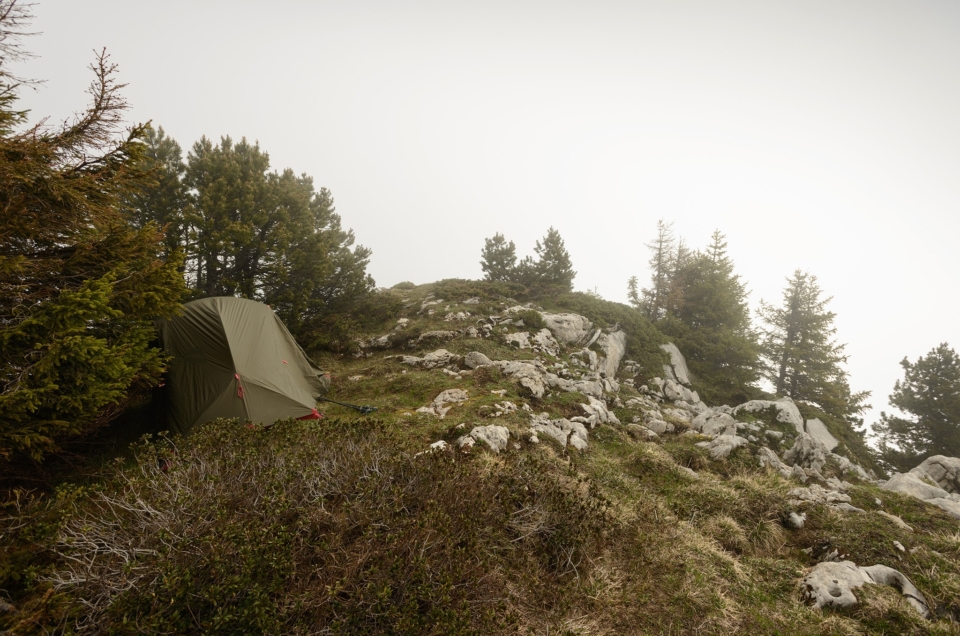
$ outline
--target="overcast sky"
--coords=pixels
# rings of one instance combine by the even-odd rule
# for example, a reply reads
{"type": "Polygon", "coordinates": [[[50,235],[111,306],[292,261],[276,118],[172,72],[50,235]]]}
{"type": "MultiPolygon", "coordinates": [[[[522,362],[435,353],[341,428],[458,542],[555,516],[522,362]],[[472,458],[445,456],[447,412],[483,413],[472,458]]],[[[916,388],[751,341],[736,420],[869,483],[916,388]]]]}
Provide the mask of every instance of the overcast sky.
{"type": "Polygon", "coordinates": [[[40,0],[28,46],[39,57],[19,66],[20,73],[47,83],[22,101],[35,115],[63,119],[84,107],[94,49],[106,47],[127,86],[131,121],[153,120],[188,149],[201,136],[257,139],[277,169],[291,167],[331,190],[345,225],[373,252],[370,270],[380,286],[456,277],[480,279],[479,254],[485,238],[501,231],[526,255],[550,225],[560,230],[578,272],[574,287],[624,302],[628,277],[648,278],[647,251],[658,218],[666,219],[692,247],[703,247],[716,227],[727,234],[730,254],[751,291],[751,302],[779,302],[785,278],[798,268],[809,270],[831,296],[840,341],[848,344],[853,389],[874,391],[875,416],[886,403],[904,356],[916,359],[944,340],[960,347],[960,249],[960,3],[955,1],[775,1],[405,2],[238,1],[40,0]]]}

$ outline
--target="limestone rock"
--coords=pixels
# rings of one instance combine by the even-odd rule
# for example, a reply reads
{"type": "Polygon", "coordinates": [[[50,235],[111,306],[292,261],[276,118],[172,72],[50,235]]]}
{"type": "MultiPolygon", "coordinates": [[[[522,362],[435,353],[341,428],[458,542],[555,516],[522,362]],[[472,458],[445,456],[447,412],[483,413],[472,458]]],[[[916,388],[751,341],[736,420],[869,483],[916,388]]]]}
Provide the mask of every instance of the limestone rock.
{"type": "Polygon", "coordinates": [[[693,429],[701,432],[707,435],[734,435],[737,429],[735,420],[728,414],[711,410],[699,414],[692,420],[691,425],[693,429]]]}
{"type": "Polygon", "coordinates": [[[904,574],[890,567],[878,564],[861,568],[870,578],[874,584],[891,586],[897,588],[904,596],[907,602],[924,617],[929,617],[929,611],[925,597],[904,574]]]}
{"type": "Polygon", "coordinates": [[[913,528],[905,522],[898,516],[885,512],[886,511],[877,510],[875,513],[889,520],[902,529],[913,532],[913,528]]]}
{"type": "Polygon", "coordinates": [[[642,425],[630,423],[625,426],[630,435],[638,439],[646,441],[653,441],[659,438],[656,432],[642,425]]]}
{"type": "Polygon", "coordinates": [[[479,367],[493,365],[493,361],[481,352],[474,351],[464,355],[464,365],[471,369],[475,369],[479,367]]]}
{"type": "Polygon", "coordinates": [[[696,445],[707,449],[712,458],[716,460],[728,457],[733,450],[748,443],[748,439],[734,435],[724,434],[716,437],[712,440],[698,443],[696,445]]]}
{"type": "Polygon", "coordinates": [[[602,334],[597,341],[604,353],[599,370],[602,376],[607,378],[614,379],[619,369],[620,363],[626,352],[627,337],[625,332],[618,330],[608,334],[602,334]]]}
{"type": "Polygon", "coordinates": [[[564,391],[571,392],[578,392],[598,398],[602,397],[603,393],[603,387],[599,382],[590,380],[570,380],[563,378],[551,373],[546,373],[543,378],[547,385],[553,388],[558,388],[564,391]]]}
{"type": "Polygon", "coordinates": [[[581,451],[587,447],[588,431],[581,422],[572,422],[564,418],[552,419],[544,412],[533,417],[531,424],[531,430],[536,434],[553,438],[565,448],[568,444],[581,451]]]}
{"type": "Polygon", "coordinates": [[[415,340],[415,344],[419,344],[426,340],[448,340],[456,337],[457,333],[453,331],[430,331],[422,334],[415,340]]]}
{"type": "Polygon", "coordinates": [[[856,604],[857,600],[852,590],[872,581],[869,576],[851,561],[818,563],[802,580],[801,584],[805,595],[817,608],[830,607],[848,607],[856,604]]]}
{"type": "Polygon", "coordinates": [[[526,362],[516,361],[497,361],[492,364],[497,366],[505,375],[516,378],[522,386],[528,390],[533,397],[538,399],[543,397],[546,389],[544,382],[544,378],[543,371],[534,364],[526,362]]]}
{"type": "Polygon", "coordinates": [[[822,443],[828,451],[832,451],[839,445],[839,441],[829,432],[825,424],[819,418],[815,418],[806,421],[805,428],[808,435],[822,443]]]}
{"type": "Polygon", "coordinates": [[[796,440],[793,446],[783,454],[783,458],[784,462],[789,465],[812,469],[817,472],[821,471],[826,461],[828,452],[822,443],[803,432],[796,440]]]}
{"type": "Polygon", "coordinates": [[[507,344],[513,345],[520,349],[527,349],[531,348],[529,337],[529,332],[522,332],[514,333],[506,335],[505,340],[507,344]]]}
{"type": "Polygon", "coordinates": [[[834,506],[843,503],[849,504],[851,500],[849,496],[843,493],[826,489],[816,484],[813,484],[808,487],[801,487],[790,490],[787,495],[789,503],[793,505],[798,506],[805,504],[817,504],[834,506]]]}
{"type": "Polygon", "coordinates": [[[619,420],[614,413],[610,412],[604,402],[592,396],[588,396],[589,403],[580,405],[582,409],[586,412],[586,418],[582,419],[578,418],[572,418],[588,425],[592,428],[601,423],[620,424],[619,420]]]}
{"type": "Polygon", "coordinates": [[[445,349],[438,349],[438,350],[428,353],[422,358],[411,356],[402,356],[400,360],[401,364],[421,367],[425,369],[432,369],[458,363],[460,359],[459,356],[450,352],[445,349]]]}
{"type": "Polygon", "coordinates": [[[489,446],[491,450],[498,454],[507,448],[509,441],[509,429],[503,426],[493,425],[479,426],[472,429],[469,436],[479,442],[483,442],[489,446]]]}
{"type": "Polygon", "coordinates": [[[919,465],[910,471],[910,473],[931,480],[949,493],[960,493],[960,458],[937,455],[925,460],[919,465]]]}
{"type": "Polygon", "coordinates": [[[559,343],[567,345],[574,345],[586,341],[591,332],[592,324],[588,319],[580,315],[567,313],[555,314],[541,312],[544,323],[559,343]]]}
{"type": "Polygon", "coordinates": [[[468,393],[461,389],[449,389],[440,393],[429,406],[418,408],[416,412],[429,414],[437,416],[439,419],[443,419],[448,411],[454,406],[462,403],[468,399],[468,393]]]}
{"type": "Polygon", "coordinates": [[[786,397],[775,401],[765,400],[753,400],[740,405],[733,409],[732,415],[736,416],[740,412],[744,411],[749,413],[753,413],[765,410],[769,408],[773,408],[777,409],[777,421],[792,424],[799,435],[805,432],[803,419],[798,409],[791,399],[786,397]]]}
{"type": "Polygon", "coordinates": [[[664,365],[664,369],[669,378],[672,375],[680,384],[688,386],[691,384],[689,372],[684,357],[674,343],[667,343],[660,346],[670,357],[670,361],[669,365],[664,365]]]}
{"type": "Polygon", "coordinates": [[[880,485],[881,488],[909,495],[941,508],[953,517],[960,519],[960,494],[950,493],[943,489],[923,481],[921,477],[911,471],[910,473],[896,473],[886,482],[880,485]]]}
{"type": "Polygon", "coordinates": [[[761,467],[769,467],[778,472],[783,478],[790,478],[792,474],[791,468],[782,462],[775,452],[765,447],[761,447],[758,451],[759,462],[761,467]]]}
{"type": "Polygon", "coordinates": [[[644,426],[655,433],[660,434],[670,432],[674,432],[675,428],[673,424],[667,422],[660,419],[652,418],[645,421],[644,426]]]}

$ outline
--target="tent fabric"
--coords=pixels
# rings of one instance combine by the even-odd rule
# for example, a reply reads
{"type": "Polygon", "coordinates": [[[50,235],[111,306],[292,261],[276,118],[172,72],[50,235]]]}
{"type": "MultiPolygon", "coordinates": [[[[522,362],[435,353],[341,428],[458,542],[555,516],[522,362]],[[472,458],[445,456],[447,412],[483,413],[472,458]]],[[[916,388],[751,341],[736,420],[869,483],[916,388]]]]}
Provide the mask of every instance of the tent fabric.
{"type": "Polygon", "coordinates": [[[196,425],[220,417],[270,424],[278,419],[314,416],[317,398],[326,394],[330,382],[311,362],[282,322],[268,306],[255,301],[233,297],[210,297],[184,304],[182,315],[158,322],[162,347],[172,357],[167,376],[169,418],[171,427],[176,433],[186,434],[196,425]]]}

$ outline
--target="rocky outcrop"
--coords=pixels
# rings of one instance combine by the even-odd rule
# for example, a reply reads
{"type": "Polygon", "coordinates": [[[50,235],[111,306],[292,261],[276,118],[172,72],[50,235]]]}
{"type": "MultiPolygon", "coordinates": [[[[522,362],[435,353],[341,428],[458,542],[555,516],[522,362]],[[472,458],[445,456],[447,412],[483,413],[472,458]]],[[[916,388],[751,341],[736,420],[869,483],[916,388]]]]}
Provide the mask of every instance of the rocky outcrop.
{"type": "Polygon", "coordinates": [[[736,433],[737,429],[736,422],[733,417],[726,413],[710,410],[699,414],[691,421],[691,428],[707,435],[732,435],[736,433]]]}
{"type": "MultiPolygon", "coordinates": [[[[474,427],[468,435],[474,440],[486,444],[493,452],[498,454],[507,449],[509,441],[509,429],[503,426],[492,425],[474,427]]],[[[463,443],[463,438],[458,439],[458,446],[462,447],[472,445],[463,443]]]]}
{"type": "Polygon", "coordinates": [[[431,369],[460,363],[461,357],[444,349],[439,349],[426,354],[422,358],[414,356],[400,356],[400,363],[413,366],[417,366],[426,369],[431,369]]]}
{"type": "Polygon", "coordinates": [[[609,410],[604,402],[592,396],[588,396],[589,403],[580,405],[586,414],[586,417],[575,417],[570,419],[589,425],[591,429],[600,423],[621,424],[616,415],[609,410]]]}
{"type": "Polygon", "coordinates": [[[884,489],[911,496],[941,508],[953,517],[960,519],[960,495],[948,492],[944,489],[926,482],[919,475],[912,472],[895,474],[886,482],[879,486],[884,489]]]}
{"type": "Polygon", "coordinates": [[[925,460],[919,465],[910,471],[910,473],[934,483],[947,492],[955,494],[960,493],[960,458],[937,455],[925,460]]]}
{"type": "Polygon", "coordinates": [[[620,366],[621,361],[626,353],[626,348],[627,338],[625,332],[618,330],[608,334],[601,334],[598,339],[597,342],[603,352],[603,356],[600,360],[598,369],[602,377],[611,379],[615,378],[620,366]]]}
{"type": "Polygon", "coordinates": [[[564,418],[550,419],[548,413],[541,413],[533,416],[530,427],[535,434],[552,438],[564,447],[569,445],[579,450],[587,448],[588,431],[582,423],[568,420],[564,418]]]}
{"type": "Polygon", "coordinates": [[[748,440],[742,437],[730,434],[722,434],[709,441],[700,442],[695,445],[705,448],[713,459],[717,460],[727,458],[734,449],[748,444],[748,440]]]}
{"type": "Polygon", "coordinates": [[[674,343],[668,343],[660,346],[670,357],[670,363],[663,367],[667,378],[675,381],[687,386],[691,385],[690,375],[684,357],[674,343]]]}
{"type": "Polygon", "coordinates": [[[816,440],[823,444],[827,451],[833,451],[839,445],[839,441],[829,432],[825,424],[819,418],[816,418],[806,421],[805,426],[806,433],[816,440]]]}
{"type": "Polygon", "coordinates": [[[787,423],[793,425],[797,433],[801,434],[805,432],[803,419],[799,411],[793,401],[789,398],[783,398],[774,401],[768,400],[752,400],[740,405],[733,409],[732,415],[735,416],[742,412],[754,413],[766,410],[772,408],[777,410],[776,420],[783,423],[787,423]]]}
{"type": "Polygon", "coordinates": [[[575,314],[565,313],[557,314],[540,312],[544,323],[559,343],[566,345],[576,345],[587,341],[592,333],[592,323],[585,317],[575,314]]]}
{"type": "Polygon", "coordinates": [[[860,567],[850,561],[820,563],[804,576],[801,583],[805,597],[818,608],[831,607],[850,607],[858,602],[852,591],[866,584],[890,585],[898,589],[913,608],[924,617],[929,617],[929,612],[925,597],[912,583],[907,577],[898,571],[883,565],[860,567]]]}
{"type": "Polygon", "coordinates": [[[466,401],[469,398],[467,392],[461,389],[449,389],[440,393],[433,401],[430,405],[417,409],[417,413],[431,414],[442,420],[451,408],[466,401]]]}
{"type": "Polygon", "coordinates": [[[827,460],[828,452],[823,444],[811,437],[805,433],[801,433],[791,448],[784,453],[783,459],[786,464],[810,469],[819,473],[822,469],[827,460]]]}

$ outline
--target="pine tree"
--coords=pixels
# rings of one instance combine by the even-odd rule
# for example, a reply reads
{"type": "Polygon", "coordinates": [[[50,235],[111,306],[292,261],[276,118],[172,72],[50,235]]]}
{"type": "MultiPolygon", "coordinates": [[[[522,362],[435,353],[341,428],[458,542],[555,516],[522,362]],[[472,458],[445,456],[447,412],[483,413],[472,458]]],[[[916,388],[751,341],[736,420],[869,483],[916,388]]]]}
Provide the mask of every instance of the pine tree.
{"type": "Polygon", "coordinates": [[[900,363],[904,370],[904,379],[896,381],[888,403],[904,415],[881,413],[881,420],[872,427],[880,441],[880,451],[883,461],[905,473],[932,455],[960,456],[960,356],[944,342],[911,364],[906,357],[900,363]]]}
{"type": "Polygon", "coordinates": [[[867,408],[864,402],[869,392],[851,393],[847,380],[847,372],[840,366],[848,360],[843,351],[845,346],[835,341],[836,329],[833,324],[835,314],[825,309],[831,298],[824,298],[815,276],[797,269],[784,291],[782,307],[775,307],[762,301],[759,313],[765,324],[762,341],[762,352],[766,362],[765,375],[775,387],[777,394],[814,404],[827,413],[851,422],[855,421],[858,414],[867,408]]]}
{"type": "Polygon", "coordinates": [[[550,227],[542,243],[537,241],[534,249],[537,259],[533,266],[538,284],[544,287],[568,292],[573,290],[572,282],[577,273],[572,268],[571,258],[558,231],[550,227]]]}
{"type": "Polygon", "coordinates": [[[639,309],[642,305],[642,302],[639,291],[639,282],[637,276],[631,276],[628,280],[628,301],[632,307],[639,309]]]}
{"type": "Polygon", "coordinates": [[[645,312],[650,320],[656,321],[663,317],[673,271],[676,264],[676,244],[672,229],[672,223],[666,223],[662,219],[657,222],[657,236],[654,241],[645,245],[653,252],[648,262],[651,272],[651,287],[643,289],[642,293],[645,312]]]}
{"type": "Polygon", "coordinates": [[[166,134],[162,127],[156,129],[147,125],[145,132],[145,148],[143,165],[148,180],[145,186],[134,192],[129,204],[133,211],[133,224],[138,227],[144,227],[151,222],[159,226],[165,231],[167,252],[172,254],[179,248],[187,248],[188,228],[186,217],[189,199],[183,179],[186,170],[180,145],[166,134]]]}
{"type": "Polygon", "coordinates": [[[516,274],[517,261],[515,245],[512,240],[508,243],[502,234],[496,233],[494,237],[485,239],[485,245],[481,254],[481,268],[484,273],[484,279],[490,281],[511,281],[516,274]]]}
{"type": "Polygon", "coordinates": [[[684,354],[692,372],[698,381],[698,389],[710,400],[723,403],[746,401],[754,391],[753,385],[759,378],[759,347],[751,327],[746,288],[734,270],[733,261],[728,257],[725,236],[717,229],[705,252],[682,257],[672,276],[666,317],[660,323],[661,330],[671,337],[684,354]]]}
{"type": "Polygon", "coordinates": [[[54,129],[38,126],[22,130],[27,114],[14,108],[19,83],[5,65],[18,58],[18,29],[30,16],[12,1],[0,3],[0,206],[5,211],[0,217],[0,457],[22,452],[38,459],[56,447],[58,441],[101,425],[117,415],[137,391],[157,383],[165,361],[162,353],[150,344],[154,337],[153,318],[175,313],[183,290],[176,254],[164,261],[163,235],[153,222],[131,228],[131,212],[124,205],[145,180],[143,165],[145,126],[135,126],[125,134],[121,132],[126,103],[114,78],[115,67],[102,52],[92,66],[91,105],[75,121],[54,129]]]}

